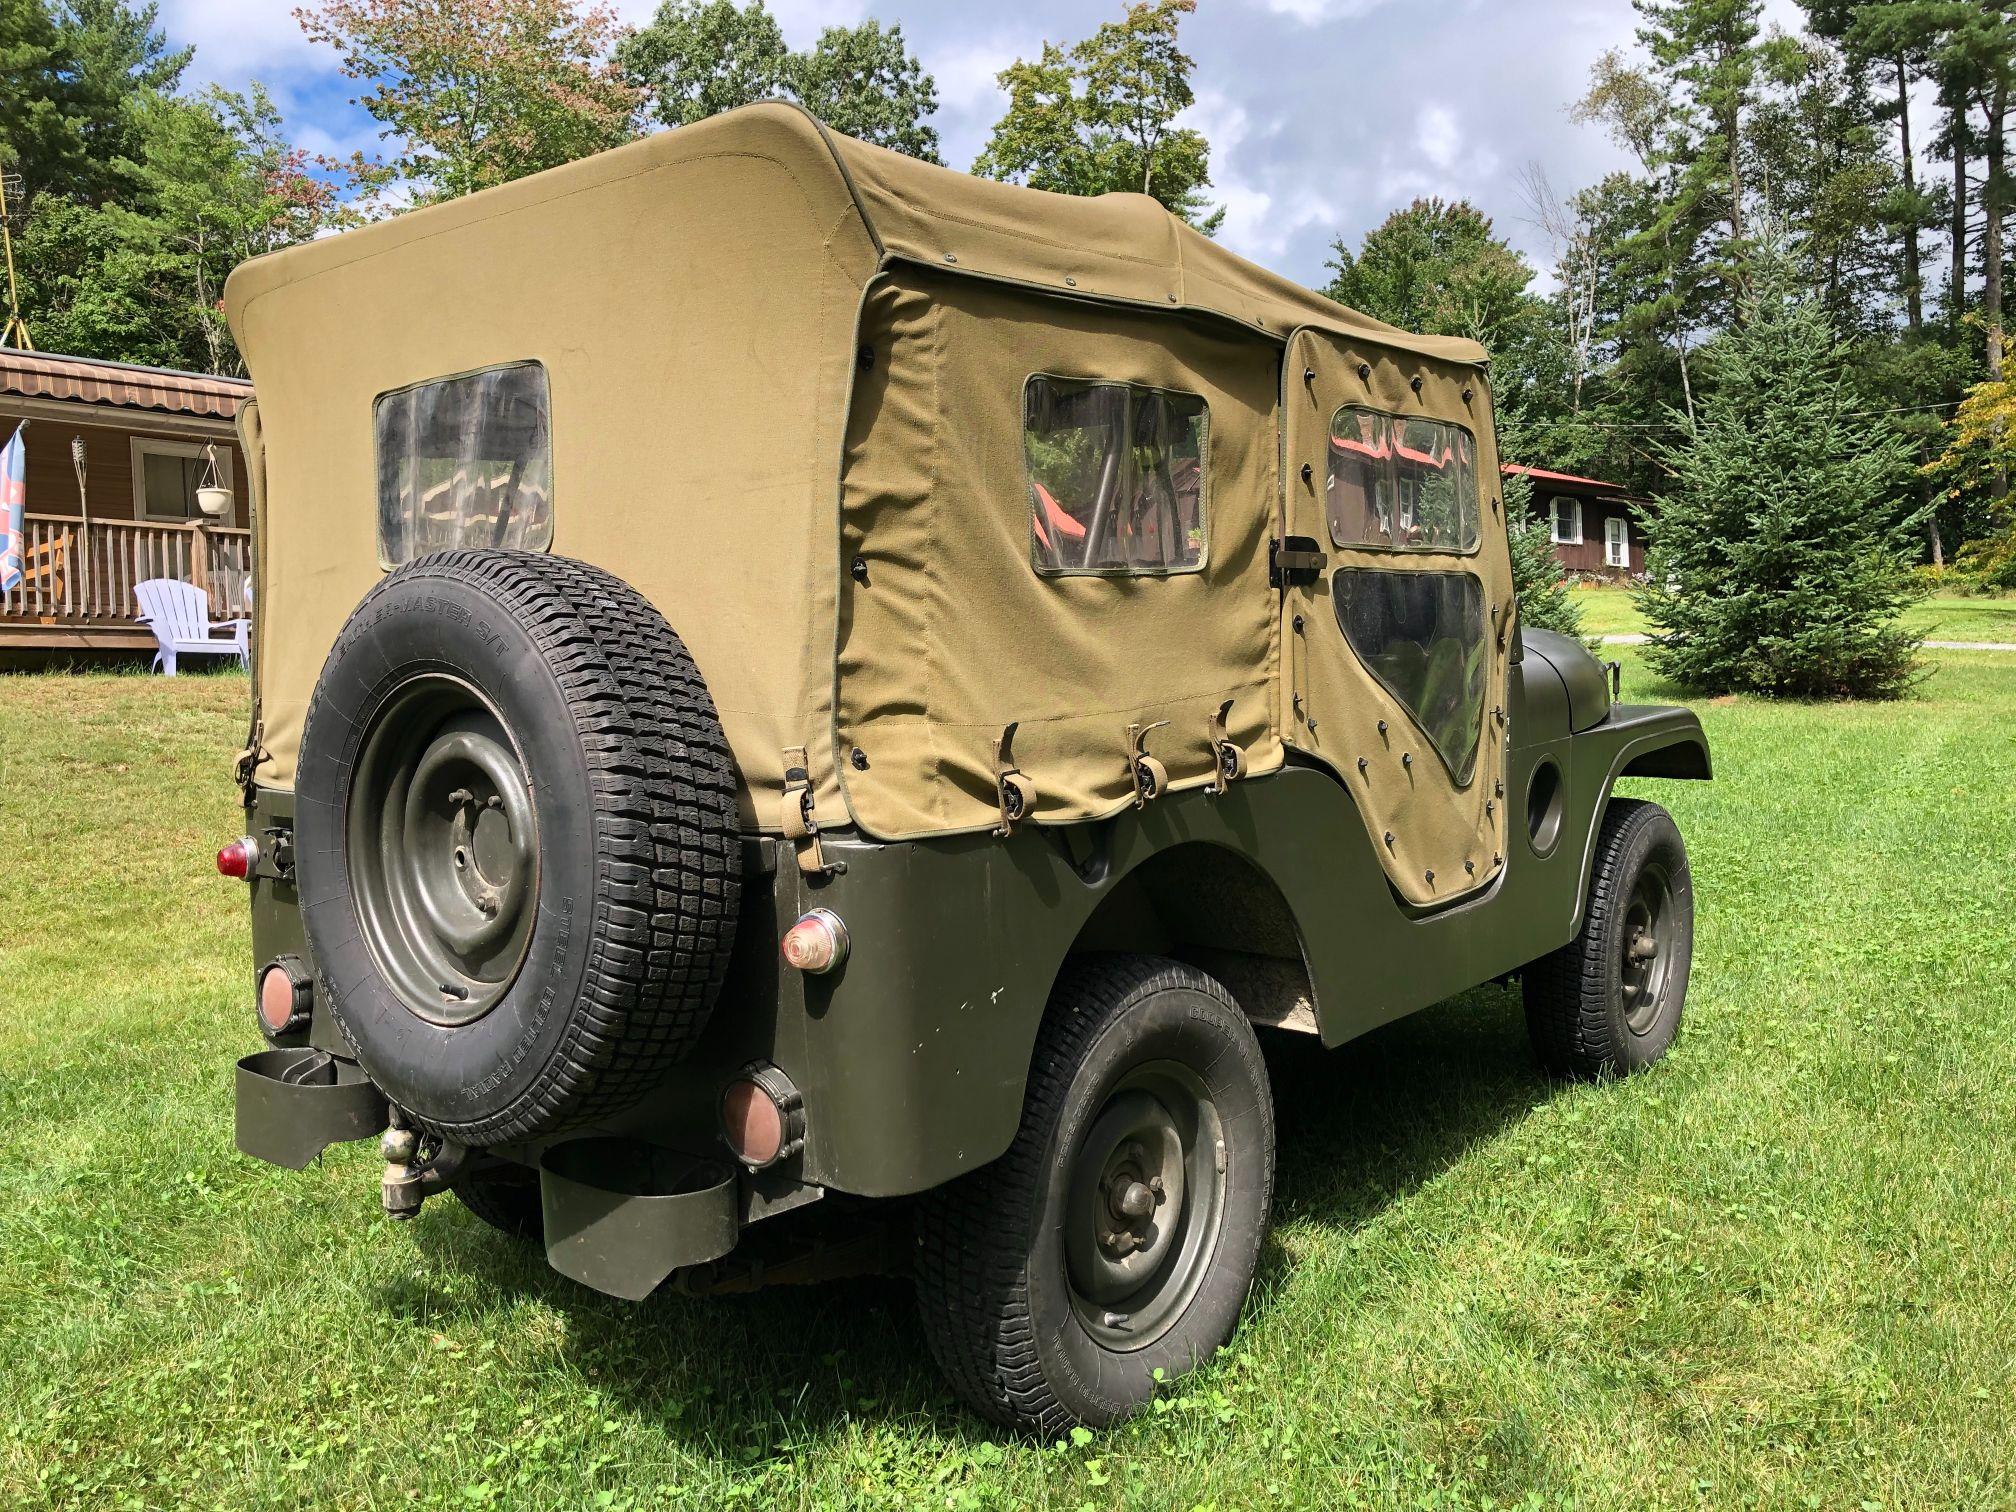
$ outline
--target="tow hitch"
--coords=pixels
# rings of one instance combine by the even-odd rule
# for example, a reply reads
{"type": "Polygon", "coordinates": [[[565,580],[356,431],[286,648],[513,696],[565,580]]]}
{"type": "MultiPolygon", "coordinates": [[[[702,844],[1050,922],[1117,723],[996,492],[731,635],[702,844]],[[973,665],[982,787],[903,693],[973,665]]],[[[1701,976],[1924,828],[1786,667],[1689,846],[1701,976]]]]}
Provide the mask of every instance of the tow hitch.
{"type": "Polygon", "coordinates": [[[381,1203],[388,1217],[404,1221],[417,1215],[426,1196],[449,1189],[460,1178],[470,1155],[469,1148],[436,1135],[424,1135],[407,1124],[402,1110],[392,1106],[389,1113],[390,1121],[381,1138],[381,1151],[386,1163],[381,1185],[381,1203]]]}

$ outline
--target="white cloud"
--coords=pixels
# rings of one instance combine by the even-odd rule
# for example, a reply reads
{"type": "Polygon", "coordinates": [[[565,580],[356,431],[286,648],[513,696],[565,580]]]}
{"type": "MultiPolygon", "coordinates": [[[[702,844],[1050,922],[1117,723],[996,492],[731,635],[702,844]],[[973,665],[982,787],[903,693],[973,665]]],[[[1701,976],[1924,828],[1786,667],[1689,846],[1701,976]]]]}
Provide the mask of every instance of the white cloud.
{"type": "Polygon", "coordinates": [[[1266,10],[1274,14],[1287,16],[1306,25],[1312,26],[1332,21],[1363,16],[1385,4],[1389,0],[1260,0],[1266,10]]]}
{"type": "Polygon", "coordinates": [[[1455,114],[1448,106],[1430,105],[1423,110],[1417,130],[1415,144],[1423,156],[1438,169],[1447,170],[1454,166],[1462,141],[1461,130],[1455,114]]]}
{"type": "Polygon", "coordinates": [[[308,41],[292,13],[294,6],[281,0],[163,0],[159,22],[175,45],[193,43],[197,48],[193,71],[200,79],[237,86],[248,76],[265,77],[276,72],[316,69],[330,61],[327,49],[318,49],[308,41]]]}

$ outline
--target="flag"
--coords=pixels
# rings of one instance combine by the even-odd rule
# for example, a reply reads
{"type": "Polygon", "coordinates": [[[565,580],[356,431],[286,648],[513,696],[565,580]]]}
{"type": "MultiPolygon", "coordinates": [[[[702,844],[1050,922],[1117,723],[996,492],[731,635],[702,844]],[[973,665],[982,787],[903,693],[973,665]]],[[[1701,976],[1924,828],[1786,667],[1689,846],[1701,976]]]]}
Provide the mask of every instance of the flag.
{"type": "Polygon", "coordinates": [[[18,426],[4,450],[0,450],[0,592],[10,592],[22,582],[23,572],[25,489],[25,422],[18,426]]]}

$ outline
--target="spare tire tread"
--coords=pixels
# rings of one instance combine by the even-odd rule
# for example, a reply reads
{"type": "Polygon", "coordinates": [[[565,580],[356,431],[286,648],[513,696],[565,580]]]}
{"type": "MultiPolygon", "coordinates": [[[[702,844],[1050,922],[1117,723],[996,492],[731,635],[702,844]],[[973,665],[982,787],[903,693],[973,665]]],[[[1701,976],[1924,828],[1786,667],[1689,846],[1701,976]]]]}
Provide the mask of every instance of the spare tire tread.
{"type": "MultiPolygon", "coordinates": [[[[461,1124],[409,1109],[424,1126],[466,1144],[487,1145],[534,1137],[596,1120],[633,1104],[699,1037],[728,968],[740,902],[740,852],[736,770],[707,687],[684,644],[652,605],[622,580],[594,566],[557,555],[460,548],[419,558],[394,575],[478,578],[508,607],[545,657],[567,700],[590,773],[597,855],[596,941],[576,1011],[540,1076],[503,1111],[461,1124]]],[[[335,1016],[356,1049],[340,1009],[335,1016]]]]}

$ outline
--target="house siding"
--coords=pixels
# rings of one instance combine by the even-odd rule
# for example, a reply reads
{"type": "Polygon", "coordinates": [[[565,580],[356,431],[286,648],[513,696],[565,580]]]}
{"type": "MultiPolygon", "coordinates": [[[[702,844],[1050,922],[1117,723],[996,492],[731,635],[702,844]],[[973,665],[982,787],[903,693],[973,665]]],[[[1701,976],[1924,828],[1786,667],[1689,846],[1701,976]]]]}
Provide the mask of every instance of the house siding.
{"type": "MultiPolygon", "coordinates": [[[[26,513],[77,516],[79,499],[71,452],[71,438],[82,435],[87,446],[87,499],[93,520],[132,520],[136,518],[131,439],[135,437],[187,444],[214,441],[221,457],[229,452],[233,501],[231,513],[216,524],[242,528],[247,522],[244,458],[232,437],[231,421],[218,420],[213,435],[192,435],[189,430],[167,431],[146,425],[144,413],[98,411],[79,404],[76,419],[55,420],[39,415],[31,418],[26,437],[26,513]]],[[[0,441],[10,434],[23,415],[21,407],[0,396],[0,441]]]]}
{"type": "MultiPolygon", "coordinates": [[[[1644,527],[1629,504],[1619,500],[1582,497],[1581,502],[1582,540],[1579,544],[1555,543],[1554,548],[1557,557],[1568,571],[1589,576],[1618,577],[1644,573],[1644,527]],[[1609,566],[1605,560],[1606,521],[1619,516],[1627,522],[1629,567],[1624,569],[1609,566]]],[[[1544,494],[1537,502],[1543,521],[1556,494],[1544,494]]],[[[1572,494],[1560,493],[1561,498],[1575,498],[1572,494]]]]}

